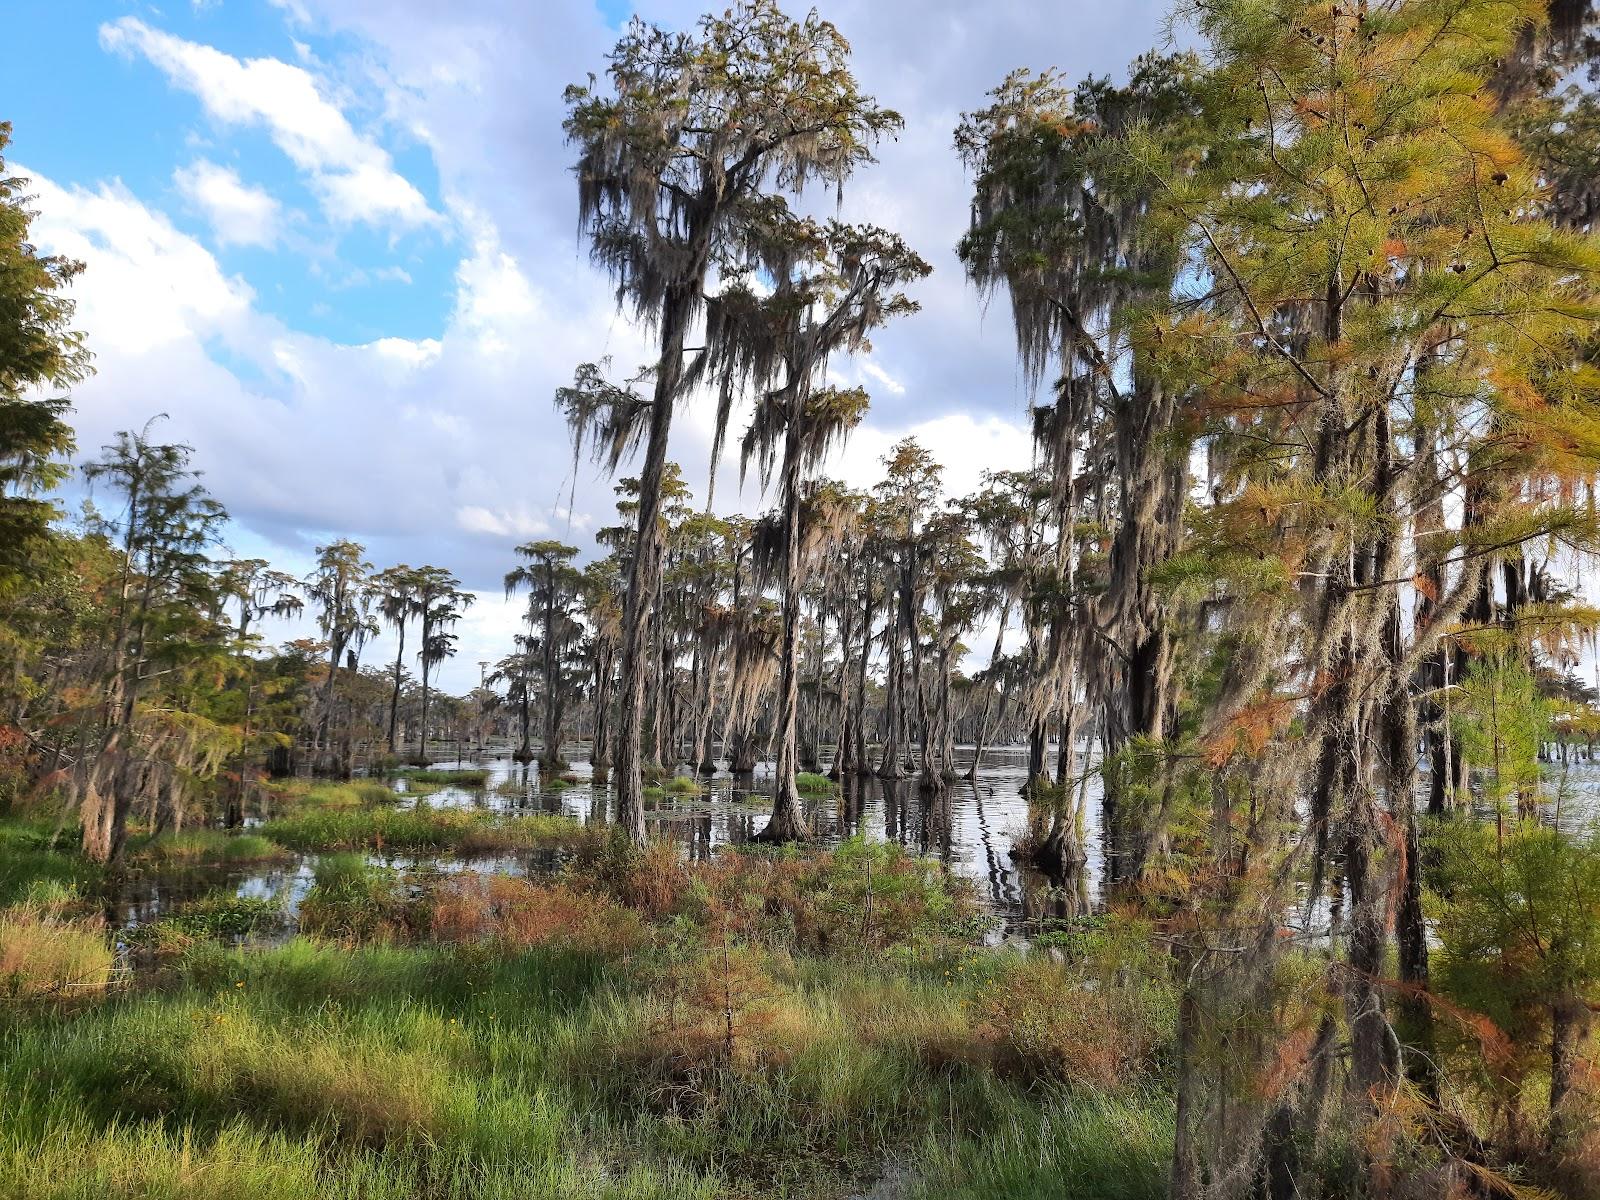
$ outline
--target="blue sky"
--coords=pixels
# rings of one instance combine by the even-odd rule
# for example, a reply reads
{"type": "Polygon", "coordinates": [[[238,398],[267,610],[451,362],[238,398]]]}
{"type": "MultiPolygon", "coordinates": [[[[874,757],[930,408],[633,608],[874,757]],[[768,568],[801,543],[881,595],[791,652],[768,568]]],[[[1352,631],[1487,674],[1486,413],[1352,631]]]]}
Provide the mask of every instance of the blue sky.
{"type": "MultiPolygon", "coordinates": [[[[565,430],[550,398],[579,362],[609,355],[623,368],[646,360],[648,341],[621,317],[575,236],[575,192],[560,128],[563,86],[599,69],[631,4],[600,0],[11,0],[0,116],[15,125],[8,166],[33,178],[39,244],[87,262],[75,292],[98,371],[74,396],[83,452],[163,411],[165,436],[193,444],[207,483],[233,514],[232,548],[303,571],[318,543],[340,535],[363,541],[375,563],[443,564],[481,593],[445,685],[475,683],[475,661],[503,654],[519,615],[497,595],[514,543],[546,535],[591,546],[593,529],[611,521],[611,482],[586,465],[573,480],[565,430]]],[[[952,491],[971,489],[981,471],[1027,461],[1026,404],[1003,300],[984,307],[963,280],[951,252],[966,220],[966,182],[951,147],[951,129],[1014,66],[1112,75],[1161,38],[1162,4],[1035,0],[848,0],[820,6],[852,41],[859,83],[906,117],[906,130],[847,185],[842,216],[896,228],[936,267],[917,294],[924,311],[876,338],[873,355],[839,369],[873,393],[873,413],[829,469],[861,486],[877,478],[879,456],[899,437],[916,434],[945,462],[952,491]]],[[[672,452],[692,482],[706,478],[710,406],[695,402],[676,421],[672,452]]],[[[639,5],[643,17],[681,29],[701,6],[655,0],[639,5]]],[[[757,489],[740,490],[731,472],[717,487],[718,502],[759,508],[757,489]]]]}

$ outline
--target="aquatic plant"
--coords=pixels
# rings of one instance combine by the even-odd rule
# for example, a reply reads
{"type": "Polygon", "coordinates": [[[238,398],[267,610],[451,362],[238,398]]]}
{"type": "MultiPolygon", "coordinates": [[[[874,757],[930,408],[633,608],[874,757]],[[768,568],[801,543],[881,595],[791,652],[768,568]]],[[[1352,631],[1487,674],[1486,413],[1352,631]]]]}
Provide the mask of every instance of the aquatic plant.
{"type": "Polygon", "coordinates": [[[586,837],[582,826],[568,817],[546,813],[506,816],[484,811],[419,807],[410,809],[378,809],[313,811],[289,816],[262,826],[263,833],[281,844],[303,850],[397,849],[474,854],[577,842],[586,837]]]}
{"type": "Polygon", "coordinates": [[[160,866],[218,864],[239,864],[280,860],[289,857],[288,851],[269,837],[261,834],[202,828],[197,828],[134,843],[131,853],[138,860],[160,866]]]}

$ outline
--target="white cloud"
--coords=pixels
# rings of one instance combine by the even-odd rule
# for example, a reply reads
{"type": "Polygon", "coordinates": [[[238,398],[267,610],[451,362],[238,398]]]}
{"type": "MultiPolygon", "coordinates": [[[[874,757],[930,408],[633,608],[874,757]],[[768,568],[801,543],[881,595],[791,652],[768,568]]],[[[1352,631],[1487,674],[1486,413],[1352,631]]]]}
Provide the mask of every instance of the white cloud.
{"type": "Polygon", "coordinates": [[[201,158],[189,166],[175,172],[174,181],[182,195],[207,218],[219,244],[268,247],[276,241],[280,231],[281,207],[278,201],[263,189],[245,184],[236,171],[201,158]]]}
{"type": "Polygon", "coordinates": [[[860,364],[860,371],[864,374],[880,383],[889,393],[895,396],[905,395],[906,387],[875,362],[870,359],[863,359],[860,364]]]}
{"type": "Polygon", "coordinates": [[[315,78],[305,69],[269,57],[240,60],[210,46],[188,41],[149,27],[132,16],[100,26],[100,41],[109,50],[143,55],[176,85],[195,93],[213,119],[228,125],[264,125],[279,148],[308,176],[330,219],[409,228],[433,223],[438,219],[418,189],[395,170],[390,155],[373,141],[358,134],[338,107],[323,95],[315,78]]]}
{"type": "MultiPolygon", "coordinates": [[[[310,546],[333,535],[356,536],[379,565],[400,561],[445,565],[481,594],[441,684],[460,691],[477,681],[475,660],[503,655],[523,602],[501,602],[497,589],[515,541],[553,535],[589,548],[585,530],[612,522],[612,481],[586,461],[572,480],[570,441],[550,396],[580,362],[610,355],[619,375],[650,359],[650,340],[616,312],[609,286],[590,267],[576,228],[572,152],[561,135],[561,86],[601,67],[616,33],[588,0],[537,5],[491,0],[273,0],[298,23],[287,60],[238,58],[125,19],[101,28],[106,47],[150,59],[174,84],[198,95],[217,135],[242,126],[266,130],[336,218],[395,230],[445,222],[465,235],[440,328],[399,330],[391,320],[394,291],[332,293],[345,266],[375,281],[412,267],[329,258],[310,312],[339,310],[365,340],[349,346],[293,329],[262,311],[250,287],[117,182],[71,188],[36,177],[41,245],[85,259],[90,267],[74,289],[100,374],[77,390],[80,442],[87,450],[160,410],[173,414],[162,435],[189,441],[244,538],[284,564],[309,563],[310,546]],[[378,97],[385,127],[415,132],[431,151],[443,199],[436,214],[376,141],[346,118],[353,108],[331,78],[378,97]]],[[[959,0],[839,0],[829,14],[852,40],[860,85],[907,116],[906,132],[846,186],[843,218],[893,227],[935,264],[935,275],[912,290],[923,311],[876,335],[872,359],[835,364],[849,379],[872,382],[874,409],[829,469],[857,486],[879,481],[882,456],[899,437],[915,434],[944,464],[947,493],[972,491],[984,469],[1024,466],[1032,455],[1005,299],[983,312],[951,251],[967,220],[969,183],[953,161],[949,136],[960,109],[975,107],[1012,66],[1058,64],[1073,76],[1115,70],[1159,35],[1155,0],[1100,7],[1068,22],[1040,22],[1037,0],[995,0],[978,21],[959,0]]],[[[670,453],[698,491],[705,479],[712,406],[700,397],[676,417],[670,453]]],[[[645,16],[684,29],[705,6],[688,0],[642,0],[645,16]]],[[[754,487],[735,490],[736,464],[725,465],[717,491],[718,510],[763,503],[754,487]]],[[[192,149],[185,155],[225,160],[223,150],[192,149]]],[[[735,412],[732,460],[745,413],[735,412]]]]}
{"type": "Polygon", "coordinates": [[[479,505],[466,505],[457,510],[456,519],[458,526],[467,532],[507,538],[528,539],[547,534],[551,528],[549,521],[543,516],[522,507],[513,510],[501,509],[495,510],[479,505]]]}
{"type": "Polygon", "coordinates": [[[894,444],[906,437],[915,437],[943,468],[942,483],[946,497],[969,495],[980,487],[984,470],[1015,470],[1028,468],[1033,450],[1031,432],[1017,421],[995,414],[955,412],[907,425],[868,424],[855,431],[843,449],[834,453],[828,469],[854,487],[868,488],[883,478],[882,460],[894,444]]]}
{"type": "Polygon", "coordinates": [[[35,240],[55,251],[83,261],[90,267],[76,291],[78,324],[92,332],[91,347],[99,356],[122,351],[159,352],[176,342],[238,333],[249,314],[255,293],[242,278],[226,275],[209,251],[174,227],[164,215],[143,206],[119,180],[102,184],[94,191],[75,186],[62,187],[42,175],[17,168],[30,177],[38,214],[30,231],[35,240]]]}

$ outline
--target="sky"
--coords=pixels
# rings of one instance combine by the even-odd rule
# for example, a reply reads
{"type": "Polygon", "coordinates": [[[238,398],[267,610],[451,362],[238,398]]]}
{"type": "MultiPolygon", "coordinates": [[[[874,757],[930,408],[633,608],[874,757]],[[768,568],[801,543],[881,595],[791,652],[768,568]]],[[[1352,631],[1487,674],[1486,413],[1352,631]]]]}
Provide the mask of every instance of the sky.
{"type": "MultiPolygon", "coordinates": [[[[151,436],[191,444],[205,483],[232,514],[228,549],[303,574],[320,544],[341,536],[362,542],[373,564],[444,565],[477,594],[441,686],[462,692],[478,682],[479,664],[507,654],[523,608],[499,588],[517,542],[553,536],[592,551],[594,530],[614,521],[612,481],[585,460],[574,476],[569,434],[551,399],[578,363],[608,357],[620,372],[650,361],[648,341],[622,314],[578,235],[573,156],[561,133],[563,86],[600,72],[622,24],[634,14],[673,30],[691,26],[702,4],[568,0],[9,0],[0,118],[15,125],[7,170],[31,178],[37,245],[87,264],[73,290],[97,374],[74,391],[80,458],[162,413],[151,436]]],[[[1165,0],[837,0],[821,8],[850,41],[859,86],[905,118],[904,131],[846,184],[840,217],[895,229],[936,268],[913,292],[923,310],[873,337],[873,353],[835,367],[839,381],[867,386],[872,411],[827,471],[859,487],[877,481],[881,456],[899,438],[916,435],[944,465],[948,493],[971,491],[983,470],[1026,466],[1028,390],[1017,368],[1010,314],[1003,296],[987,302],[965,281],[952,250],[968,219],[969,182],[952,148],[952,129],[1015,66],[1120,77],[1137,53],[1165,43],[1165,0]]],[[[671,454],[697,489],[707,482],[712,406],[693,400],[675,420],[671,454]]],[[[717,480],[717,508],[760,509],[764,497],[728,464],[717,480]]],[[[363,661],[393,655],[381,638],[363,661]]],[[[307,632],[280,624],[269,638],[307,632]]]]}

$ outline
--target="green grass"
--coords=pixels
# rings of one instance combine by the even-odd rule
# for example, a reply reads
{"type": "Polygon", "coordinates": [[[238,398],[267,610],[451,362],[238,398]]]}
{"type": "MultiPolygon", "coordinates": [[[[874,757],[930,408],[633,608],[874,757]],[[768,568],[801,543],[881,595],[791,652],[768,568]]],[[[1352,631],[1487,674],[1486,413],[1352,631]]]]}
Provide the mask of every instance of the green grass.
{"type": "Polygon", "coordinates": [[[283,845],[302,850],[395,849],[467,854],[488,853],[580,842],[586,836],[583,827],[569,818],[542,812],[504,819],[487,812],[419,807],[411,809],[326,810],[299,813],[262,825],[262,833],[283,845]]]}
{"type": "Polygon", "coordinates": [[[1043,1107],[1016,1103],[987,1140],[965,1140],[951,1147],[934,1139],[922,1149],[923,1177],[908,1191],[908,1200],[1160,1200],[1167,1195],[1175,1118],[1172,1099],[1153,1090],[1114,1096],[1064,1091],[1050,1095],[1043,1107]]]}
{"type": "Polygon", "coordinates": [[[259,833],[197,828],[178,833],[139,841],[130,846],[130,857],[157,866],[181,866],[219,864],[244,864],[280,860],[289,856],[284,847],[259,833]]]}
{"type": "Polygon", "coordinates": [[[706,790],[698,781],[691,777],[682,775],[672,777],[664,782],[663,786],[667,792],[684,795],[696,795],[701,794],[706,790]]]}
{"type": "Polygon", "coordinates": [[[320,859],[315,869],[315,884],[300,904],[299,929],[308,934],[350,940],[366,940],[405,933],[409,911],[408,895],[398,873],[391,869],[374,866],[359,854],[337,854],[320,859]]]}
{"type": "Polygon", "coordinates": [[[160,948],[182,946],[192,938],[241,938],[270,927],[283,919],[283,906],[280,900],[257,897],[242,897],[224,892],[186,903],[156,921],[136,927],[127,933],[126,939],[134,945],[151,945],[160,948]]]}
{"type": "Polygon", "coordinates": [[[0,905],[12,904],[25,897],[38,886],[53,887],[74,893],[88,894],[99,886],[104,874],[101,868],[84,860],[78,852],[82,832],[75,826],[67,827],[55,838],[50,822],[13,819],[0,822],[0,905]]]}
{"type": "MultiPolygon", "coordinates": [[[[231,952],[203,945],[182,960],[167,988],[118,999],[72,1017],[40,1015],[20,1021],[0,1045],[0,1193],[9,1197],[194,1196],[510,1197],[530,1194],[667,1198],[736,1195],[844,1195],[896,1160],[923,1184],[919,1196],[1145,1196],[1163,1168],[1171,1115],[1137,1096],[1094,1101],[1032,1090],[994,1075],[979,1055],[963,1056],[972,986],[856,961],[752,958],[762,995],[740,1013],[736,1057],[723,1060],[719,1034],[700,1040],[692,1003],[650,971],[580,950],[492,954],[481,948],[339,948],[300,940],[272,949],[231,952]]],[[[367,871],[338,867],[319,886],[366,889],[367,871]]]]}
{"type": "MultiPolygon", "coordinates": [[[[231,948],[209,936],[249,925],[259,914],[233,897],[209,897],[172,915],[198,937],[167,958],[157,985],[59,1007],[0,1011],[0,1196],[30,1200],[332,1196],[355,1200],[506,1200],[527,1195],[684,1200],[742,1196],[843,1196],[867,1191],[888,1170],[908,1197],[1158,1196],[1170,1147],[1171,1113],[1138,1079],[1113,1095],[1088,1095],[1014,1069],[990,1029],[985,1000],[998,985],[1030,979],[1026,956],[974,946],[940,880],[893,849],[852,842],[825,856],[768,853],[695,868],[664,848],[584,859],[557,885],[518,885],[568,896],[598,911],[639,888],[630,938],[587,944],[538,932],[525,909],[520,944],[495,934],[519,891],[484,902],[482,932],[449,947],[427,941],[444,893],[353,854],[324,856],[300,912],[305,935],[280,945],[231,948]],[[896,930],[885,953],[860,930],[869,886],[874,936],[896,930]],[[728,954],[720,938],[731,913],[737,933],[728,954]]],[[[353,835],[414,814],[407,809],[311,809],[289,820],[343,823],[353,835]]],[[[423,811],[422,818],[479,824],[485,814],[423,811]]],[[[71,891],[45,882],[36,895],[69,903],[71,891]]]]}
{"type": "Polygon", "coordinates": [[[467,788],[479,788],[486,785],[491,775],[489,769],[407,769],[398,773],[398,777],[410,782],[467,788]]]}
{"type": "Polygon", "coordinates": [[[0,910],[0,1001],[74,1000],[104,991],[110,981],[114,960],[99,917],[76,919],[65,914],[71,899],[69,893],[42,902],[37,900],[0,910]]]}
{"type": "Polygon", "coordinates": [[[795,780],[798,790],[803,793],[825,793],[833,791],[836,786],[834,782],[825,776],[808,772],[801,772],[796,775],[795,780]]]}

